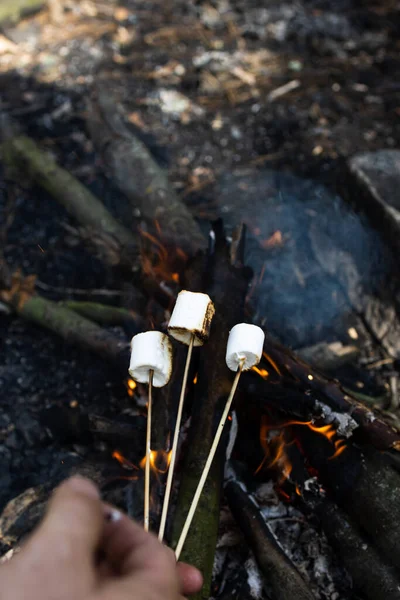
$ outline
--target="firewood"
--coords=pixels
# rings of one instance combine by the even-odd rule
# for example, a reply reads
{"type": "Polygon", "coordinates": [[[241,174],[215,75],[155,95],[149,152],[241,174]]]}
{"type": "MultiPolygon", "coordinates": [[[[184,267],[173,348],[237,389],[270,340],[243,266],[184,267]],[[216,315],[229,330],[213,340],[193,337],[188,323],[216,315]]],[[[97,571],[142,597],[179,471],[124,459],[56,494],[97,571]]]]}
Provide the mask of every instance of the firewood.
{"type": "Polygon", "coordinates": [[[388,563],[400,570],[400,555],[398,551],[400,543],[400,506],[398,501],[400,486],[400,474],[391,465],[386,457],[370,446],[360,448],[348,442],[346,448],[337,458],[331,461],[332,451],[330,443],[320,436],[316,439],[315,434],[306,427],[294,426],[295,434],[310,465],[317,470],[319,479],[337,503],[354,521],[368,537],[370,541],[386,559],[388,563]]]}
{"type": "MultiPolygon", "coordinates": [[[[182,477],[177,504],[173,529],[173,540],[176,542],[180,534],[208,455],[215,433],[215,427],[232,384],[232,374],[225,365],[226,342],[231,328],[243,319],[244,301],[248,286],[249,272],[241,266],[232,265],[229,250],[220,227],[215,230],[216,239],[213,250],[208,257],[200,258],[192,263],[186,272],[185,289],[202,290],[210,295],[215,305],[215,311],[210,338],[199,355],[197,384],[194,393],[194,402],[184,464],[182,468],[182,477]]],[[[204,578],[203,590],[194,598],[201,599],[209,599],[214,555],[218,532],[220,494],[222,483],[224,451],[224,444],[221,444],[202,494],[181,559],[195,565],[202,571],[204,578]]]]}
{"type": "Polygon", "coordinates": [[[59,335],[67,342],[75,344],[79,347],[92,351],[115,364],[125,374],[129,359],[129,342],[104,329],[95,323],[71,310],[41,296],[34,292],[34,277],[25,278],[19,273],[14,273],[11,289],[0,289],[0,300],[13,309],[19,316],[59,335]]]}
{"type": "Polygon", "coordinates": [[[340,418],[344,417],[358,425],[357,432],[362,434],[365,440],[380,450],[400,451],[400,435],[397,431],[370,408],[359,402],[343,389],[338,381],[326,377],[314,369],[287,349],[272,340],[267,333],[264,348],[265,365],[269,374],[264,380],[260,377],[252,385],[252,392],[254,397],[263,398],[260,403],[265,402],[286,413],[306,418],[320,418],[324,411],[328,413],[329,420],[334,421],[335,414],[340,418]],[[279,394],[275,393],[278,379],[281,386],[279,394]],[[279,396],[284,395],[283,402],[279,396]]]}
{"type": "Polygon", "coordinates": [[[84,317],[101,325],[120,326],[125,329],[130,336],[145,329],[145,321],[142,316],[135,312],[127,309],[95,302],[85,301],[67,300],[58,302],[58,305],[66,308],[84,317]]]}
{"type": "Polygon", "coordinates": [[[331,545],[337,552],[338,557],[349,573],[352,578],[354,586],[367,600],[400,600],[400,580],[394,567],[387,564],[378,553],[369,539],[362,535],[355,523],[332,502],[327,499],[322,499],[311,503],[313,514],[317,516],[322,527],[331,545]]]}
{"type": "Polygon", "coordinates": [[[237,522],[254,554],[260,569],[266,580],[272,589],[274,600],[313,600],[314,596],[296,568],[286,555],[278,544],[263,518],[257,505],[244,489],[244,484],[238,481],[235,473],[235,479],[229,479],[225,487],[225,494],[230,508],[237,522]]]}
{"type": "Polygon", "coordinates": [[[113,266],[120,265],[131,270],[137,270],[139,266],[139,253],[137,241],[130,231],[118,222],[98,199],[81,183],[55,162],[54,158],[44,151],[30,138],[20,135],[13,135],[13,124],[2,125],[0,132],[3,138],[0,150],[2,157],[14,177],[23,172],[24,180],[31,180],[43,188],[77,220],[81,228],[80,232],[85,239],[94,245],[101,258],[108,264],[113,266]]]}
{"type": "Polygon", "coordinates": [[[206,240],[190,211],[178,197],[168,180],[167,173],[157,164],[146,146],[133,132],[132,127],[128,127],[117,100],[110,92],[109,88],[98,85],[90,102],[87,114],[87,126],[94,143],[101,153],[115,183],[130,201],[133,209],[150,222],[158,221],[163,242],[174,246],[178,245],[185,252],[191,255],[206,247],[206,240]]]}

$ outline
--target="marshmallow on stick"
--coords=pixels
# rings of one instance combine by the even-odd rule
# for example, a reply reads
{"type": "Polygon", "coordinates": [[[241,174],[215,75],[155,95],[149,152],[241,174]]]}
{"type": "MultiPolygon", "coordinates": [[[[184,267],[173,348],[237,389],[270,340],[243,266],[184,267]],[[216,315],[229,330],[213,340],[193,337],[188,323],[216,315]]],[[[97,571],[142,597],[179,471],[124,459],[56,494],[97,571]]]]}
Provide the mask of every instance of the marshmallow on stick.
{"type": "Polygon", "coordinates": [[[171,459],[168,474],[159,531],[159,540],[163,541],[167,517],[176,457],[184,400],[192,352],[194,346],[201,346],[208,339],[210,332],[211,322],[215,312],[214,306],[209,296],[203,293],[196,293],[183,290],[178,295],[175,306],[170,319],[168,327],[168,332],[172,337],[188,346],[188,350],[180,397],[172,447],[171,459]]]}
{"type": "Polygon", "coordinates": [[[145,482],[144,499],[144,527],[147,532],[149,528],[150,484],[151,429],[152,407],[152,391],[153,385],[156,387],[162,387],[167,384],[170,378],[172,370],[172,347],[169,338],[163,333],[156,331],[150,331],[138,334],[132,338],[131,345],[131,356],[129,372],[133,379],[141,383],[149,383],[146,443],[145,482]]]}
{"type": "Polygon", "coordinates": [[[242,371],[248,370],[259,363],[262,356],[265,334],[261,328],[251,324],[241,323],[234,326],[230,332],[227,345],[226,358],[226,363],[229,369],[236,372],[243,361],[242,371]]]}
{"type": "Polygon", "coordinates": [[[153,383],[154,387],[162,387],[167,384],[170,378],[172,370],[172,347],[168,336],[158,331],[150,331],[138,334],[133,337],[131,343],[131,357],[129,369],[129,373],[134,380],[140,383],[148,383],[149,379],[150,371],[153,371],[153,383]]]}
{"type": "Polygon", "coordinates": [[[168,325],[168,331],[171,336],[184,344],[189,345],[194,336],[194,346],[201,346],[209,337],[211,322],[215,312],[214,306],[209,296],[203,293],[196,293],[184,290],[178,294],[175,306],[168,325]]]}
{"type": "Polygon", "coordinates": [[[202,492],[207,478],[223,431],[240,378],[242,371],[247,370],[259,363],[261,359],[265,335],[259,327],[245,323],[234,326],[230,332],[227,345],[226,361],[227,365],[231,370],[236,371],[236,375],[220,421],[204,468],[198,485],[175,551],[176,560],[178,560],[188,533],[202,492]]]}

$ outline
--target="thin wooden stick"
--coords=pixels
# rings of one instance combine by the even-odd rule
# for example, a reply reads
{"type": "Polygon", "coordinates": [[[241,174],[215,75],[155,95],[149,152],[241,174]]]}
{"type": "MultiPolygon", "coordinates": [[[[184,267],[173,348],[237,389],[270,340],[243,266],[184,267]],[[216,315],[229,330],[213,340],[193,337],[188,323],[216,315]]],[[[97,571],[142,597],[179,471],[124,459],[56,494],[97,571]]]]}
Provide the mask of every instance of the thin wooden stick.
{"type": "Polygon", "coordinates": [[[175,552],[176,560],[179,560],[180,555],[188,533],[202,492],[214,458],[232,403],[239,381],[242,371],[245,359],[242,359],[239,366],[228,398],[225,407],[223,414],[221,418],[203,471],[184,525],[175,552]]]}
{"type": "Polygon", "coordinates": [[[153,380],[154,370],[149,370],[148,406],[146,440],[146,451],[145,474],[144,504],[144,527],[145,531],[149,531],[149,518],[150,496],[150,470],[151,448],[151,432],[152,410],[152,396],[153,380]]]}
{"type": "Polygon", "coordinates": [[[158,538],[161,542],[164,536],[167,517],[173,477],[179,436],[184,401],[192,353],[195,337],[196,336],[192,335],[188,348],[187,356],[183,379],[179,403],[172,448],[171,459],[168,474],[162,512],[158,538]]]}

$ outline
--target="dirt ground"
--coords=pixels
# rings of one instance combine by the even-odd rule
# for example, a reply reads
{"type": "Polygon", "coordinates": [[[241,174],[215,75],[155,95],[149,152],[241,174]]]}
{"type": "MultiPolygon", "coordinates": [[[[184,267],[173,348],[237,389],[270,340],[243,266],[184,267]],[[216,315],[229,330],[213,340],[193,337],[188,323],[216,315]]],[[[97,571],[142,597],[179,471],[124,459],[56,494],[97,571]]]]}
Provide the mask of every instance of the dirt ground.
{"type": "MultiPolygon", "coordinates": [[[[253,0],[176,1],[168,0],[141,1],[65,0],[12,25],[4,23],[0,35],[0,115],[11,117],[22,130],[55,155],[59,163],[95,192],[116,215],[124,201],[86,130],[86,100],[95,85],[107,86],[117,106],[123,107],[133,131],[147,144],[159,164],[167,168],[174,186],[196,215],[204,219],[216,216],[207,194],[213,185],[238,172],[245,172],[256,180],[272,170],[309,178],[326,185],[330,191],[343,191],[345,161],[357,152],[398,147],[400,140],[400,67],[399,16],[397,0],[370,2],[359,0],[289,0],[285,2],[253,0]]],[[[90,451],[72,438],[55,435],[77,407],[111,418],[126,418],[132,403],[123,380],[103,361],[67,345],[54,336],[13,317],[2,306],[0,322],[0,507],[26,488],[57,477],[58,461],[83,461],[90,451]],[[48,409],[60,409],[50,423],[48,409]]],[[[12,182],[0,163],[0,235],[3,257],[10,269],[37,275],[36,289],[49,299],[87,298],[129,306],[129,294],[121,290],[113,272],[87,253],[77,235],[76,224],[43,190],[26,188],[27,181],[12,182]]],[[[382,377],[376,385],[369,371],[362,380],[371,394],[383,395],[382,377]]],[[[383,357],[373,347],[366,354],[377,360],[383,357]]],[[[383,381],[391,378],[393,365],[389,362],[383,381]]],[[[319,195],[312,189],[313,209],[319,195]]]]}

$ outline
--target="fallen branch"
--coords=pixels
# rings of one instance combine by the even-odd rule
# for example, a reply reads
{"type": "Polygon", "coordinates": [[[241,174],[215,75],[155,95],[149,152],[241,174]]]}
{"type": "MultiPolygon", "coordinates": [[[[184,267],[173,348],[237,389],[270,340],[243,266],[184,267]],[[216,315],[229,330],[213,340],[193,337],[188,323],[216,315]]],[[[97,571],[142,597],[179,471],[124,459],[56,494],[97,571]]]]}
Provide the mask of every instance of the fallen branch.
{"type": "Polygon", "coordinates": [[[91,302],[68,300],[59,302],[58,303],[59,306],[66,308],[94,322],[102,325],[117,326],[123,327],[131,336],[145,329],[145,321],[141,316],[133,311],[123,308],[103,304],[95,302],[91,302]]]}
{"type": "Polygon", "coordinates": [[[236,479],[236,473],[234,478],[229,479],[225,486],[225,493],[229,506],[253,553],[260,569],[267,582],[272,589],[274,600],[314,600],[314,596],[293,564],[284,553],[260,513],[259,507],[244,489],[244,485],[236,479]]]}
{"type": "Polygon", "coordinates": [[[105,87],[98,86],[94,94],[87,112],[87,123],[90,134],[95,144],[102,154],[116,184],[131,202],[133,208],[140,211],[140,215],[151,222],[157,221],[163,242],[179,248],[191,255],[206,247],[206,240],[194,218],[187,207],[178,197],[168,180],[167,174],[155,161],[145,144],[128,127],[116,100],[105,87]]]}
{"type": "Polygon", "coordinates": [[[139,267],[139,254],[138,245],[133,235],[111,215],[101,202],[84,186],[64,169],[57,165],[53,157],[39,148],[37,144],[30,138],[20,135],[14,136],[10,130],[1,132],[4,139],[0,148],[1,154],[12,175],[16,177],[23,173],[24,179],[29,178],[44,189],[76,219],[81,227],[80,232],[83,237],[93,245],[104,261],[113,266],[120,265],[136,271],[139,267]]]}
{"type": "Polygon", "coordinates": [[[23,278],[20,273],[15,273],[12,277],[12,287],[7,290],[0,290],[0,300],[12,308],[18,315],[59,335],[68,342],[85,349],[90,350],[112,362],[126,373],[127,366],[129,362],[129,344],[112,333],[102,328],[98,325],[67,308],[59,305],[34,293],[34,277],[23,278]]]}
{"type": "Polygon", "coordinates": [[[264,398],[260,402],[265,402],[281,411],[306,419],[323,417],[325,411],[328,422],[337,421],[343,418],[349,420],[358,425],[357,432],[362,434],[366,440],[380,450],[389,450],[400,451],[400,434],[370,409],[349,395],[342,387],[338,381],[327,378],[285,348],[270,339],[267,333],[264,348],[264,358],[260,367],[265,367],[269,375],[264,379],[253,380],[251,387],[254,397],[264,398]],[[277,393],[277,381],[281,387],[277,393]]]}

